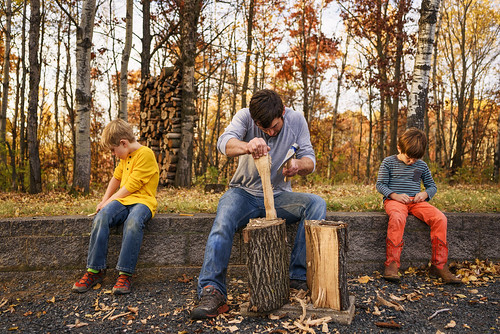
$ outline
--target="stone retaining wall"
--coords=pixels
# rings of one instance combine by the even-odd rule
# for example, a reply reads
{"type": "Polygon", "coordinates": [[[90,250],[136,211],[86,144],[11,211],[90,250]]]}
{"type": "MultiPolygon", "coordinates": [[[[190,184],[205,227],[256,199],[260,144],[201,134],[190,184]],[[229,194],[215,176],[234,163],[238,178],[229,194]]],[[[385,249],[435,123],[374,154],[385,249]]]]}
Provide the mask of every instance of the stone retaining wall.
{"type": "MultiPolygon", "coordinates": [[[[56,217],[40,217],[0,219],[0,274],[13,274],[17,272],[59,270],[82,270],[85,266],[92,218],[84,216],[60,216],[56,217]]],[[[171,273],[175,275],[188,269],[195,273],[199,272],[203,259],[205,244],[214,218],[214,214],[197,214],[193,216],[186,216],[175,214],[160,214],[147,224],[138,264],[138,271],[154,271],[167,274],[171,273]]],[[[480,259],[500,260],[500,214],[447,213],[448,225],[449,259],[458,261],[480,259]]],[[[350,213],[338,212],[329,212],[326,220],[343,221],[348,224],[348,270],[352,273],[370,273],[375,270],[381,270],[385,255],[385,243],[387,220],[387,215],[380,212],[350,213]]],[[[405,232],[405,246],[401,257],[402,267],[425,265],[430,258],[431,248],[428,226],[414,217],[409,216],[405,232]]],[[[230,263],[231,267],[235,268],[245,264],[245,253],[241,233],[238,232],[234,240],[230,263]]],[[[115,268],[121,240],[121,228],[115,228],[110,237],[108,260],[108,268],[115,268]]],[[[297,224],[293,224],[288,227],[289,240],[293,240],[297,224]]]]}

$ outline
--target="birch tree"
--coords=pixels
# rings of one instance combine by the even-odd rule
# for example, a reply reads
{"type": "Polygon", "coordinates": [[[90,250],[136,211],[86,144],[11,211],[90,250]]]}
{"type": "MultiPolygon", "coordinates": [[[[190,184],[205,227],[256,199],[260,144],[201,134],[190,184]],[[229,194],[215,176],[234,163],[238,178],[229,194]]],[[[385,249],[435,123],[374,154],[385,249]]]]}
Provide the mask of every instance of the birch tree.
{"type": "Polygon", "coordinates": [[[182,70],[182,81],[181,142],[175,180],[175,186],[183,187],[187,187],[191,185],[192,173],[194,127],[196,120],[196,110],[195,101],[196,97],[195,86],[195,61],[197,50],[196,44],[197,38],[197,28],[203,2],[202,0],[177,0],[180,16],[180,46],[182,70]]]}
{"type": "Polygon", "coordinates": [[[88,193],[90,186],[91,162],[90,123],[91,100],[90,67],[91,51],[96,4],[96,0],[84,0],[82,6],[82,10],[80,24],[77,25],[76,66],[77,70],[76,79],[76,126],[75,159],[72,191],[88,193]]]}
{"type": "Polygon", "coordinates": [[[408,107],[407,120],[407,127],[416,127],[422,130],[424,129],[424,119],[426,111],[427,98],[428,92],[429,74],[432,67],[432,56],[436,27],[436,23],[438,19],[439,12],[440,0],[423,0],[421,5],[418,36],[417,49],[412,82],[408,107]]]}
{"type": "Polygon", "coordinates": [[[128,120],[127,104],[128,92],[128,66],[131,50],[132,45],[133,21],[133,0],[127,0],[126,13],[126,29],[125,44],[124,49],[122,55],[120,75],[120,106],[119,117],[126,121],[128,120]]]}
{"type": "Polygon", "coordinates": [[[4,58],[3,69],[2,92],[2,99],[0,117],[0,141],[2,152],[2,157],[5,158],[3,149],[6,142],[6,125],[7,111],[8,101],[9,83],[10,61],[10,51],[11,33],[12,11],[11,0],[6,0],[5,4],[5,8],[6,20],[4,31],[4,58]]]}

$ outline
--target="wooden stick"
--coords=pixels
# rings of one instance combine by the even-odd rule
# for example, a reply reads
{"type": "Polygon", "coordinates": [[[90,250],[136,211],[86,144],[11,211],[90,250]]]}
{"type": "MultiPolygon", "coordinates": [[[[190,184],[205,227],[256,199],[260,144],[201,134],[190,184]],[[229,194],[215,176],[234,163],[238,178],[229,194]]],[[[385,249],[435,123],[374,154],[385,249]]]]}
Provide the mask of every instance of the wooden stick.
{"type": "Polygon", "coordinates": [[[271,183],[270,172],[271,159],[270,155],[266,155],[256,159],[254,161],[258,171],[261,178],[263,190],[264,198],[264,203],[266,211],[266,220],[276,219],[277,217],[276,211],[274,207],[274,200],[272,187],[271,183]]]}

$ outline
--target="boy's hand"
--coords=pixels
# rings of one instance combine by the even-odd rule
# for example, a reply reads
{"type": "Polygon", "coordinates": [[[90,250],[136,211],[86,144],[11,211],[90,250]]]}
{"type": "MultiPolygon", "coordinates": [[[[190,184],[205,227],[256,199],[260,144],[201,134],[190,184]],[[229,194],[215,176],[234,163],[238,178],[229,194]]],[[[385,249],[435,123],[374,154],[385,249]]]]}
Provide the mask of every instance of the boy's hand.
{"type": "Polygon", "coordinates": [[[425,201],[428,197],[428,196],[427,192],[423,191],[416,194],[413,200],[414,203],[419,203],[425,201]]]}
{"type": "Polygon", "coordinates": [[[393,193],[388,196],[392,199],[402,203],[407,204],[413,202],[413,200],[406,194],[401,194],[393,193]]]}

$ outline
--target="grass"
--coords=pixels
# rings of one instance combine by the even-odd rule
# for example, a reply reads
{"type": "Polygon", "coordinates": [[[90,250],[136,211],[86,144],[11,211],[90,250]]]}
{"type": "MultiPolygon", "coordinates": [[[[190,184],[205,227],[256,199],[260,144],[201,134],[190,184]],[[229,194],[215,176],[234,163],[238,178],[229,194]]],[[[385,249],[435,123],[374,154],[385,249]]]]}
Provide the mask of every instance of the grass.
{"type": "MultiPolygon", "coordinates": [[[[35,195],[11,192],[7,193],[0,193],[0,218],[35,216],[86,215],[95,211],[95,207],[99,203],[104,192],[103,190],[94,190],[89,195],[77,197],[72,196],[64,192],[53,191],[35,195]]],[[[456,185],[438,184],[438,194],[432,199],[431,203],[444,212],[500,212],[500,185],[456,185]]],[[[294,185],[294,191],[314,193],[324,198],[327,203],[327,211],[383,211],[382,197],[376,190],[374,185],[347,184],[335,185],[316,184],[314,185],[294,185]]],[[[168,188],[160,189],[158,193],[158,213],[215,213],[221,194],[205,193],[201,186],[189,189],[182,189],[168,188]]]]}

